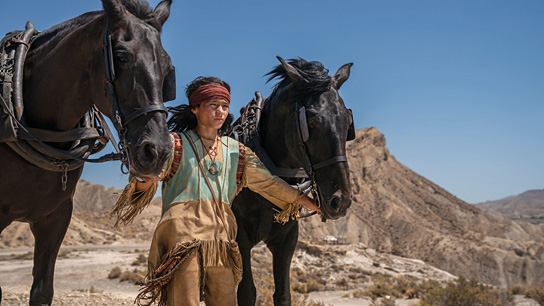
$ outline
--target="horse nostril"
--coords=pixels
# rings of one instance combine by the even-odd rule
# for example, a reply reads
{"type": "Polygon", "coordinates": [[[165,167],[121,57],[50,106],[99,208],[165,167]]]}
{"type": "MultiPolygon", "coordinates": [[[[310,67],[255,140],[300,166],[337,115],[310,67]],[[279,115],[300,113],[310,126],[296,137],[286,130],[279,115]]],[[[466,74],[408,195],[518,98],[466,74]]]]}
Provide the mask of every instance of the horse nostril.
{"type": "Polygon", "coordinates": [[[339,208],[341,200],[341,199],[338,195],[334,194],[329,203],[329,207],[335,212],[337,212],[339,208]]]}
{"type": "Polygon", "coordinates": [[[146,162],[148,163],[152,163],[156,161],[158,157],[158,153],[156,148],[155,145],[149,142],[145,142],[141,147],[140,152],[140,156],[141,160],[146,162]]]}

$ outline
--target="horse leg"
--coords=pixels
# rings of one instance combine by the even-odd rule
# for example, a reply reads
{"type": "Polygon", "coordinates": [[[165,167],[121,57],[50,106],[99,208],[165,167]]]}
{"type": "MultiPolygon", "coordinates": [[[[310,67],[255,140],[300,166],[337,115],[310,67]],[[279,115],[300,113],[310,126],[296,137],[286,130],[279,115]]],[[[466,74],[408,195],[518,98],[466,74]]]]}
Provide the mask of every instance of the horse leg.
{"type": "Polygon", "coordinates": [[[34,278],[30,294],[30,306],[50,306],[53,298],[53,289],[54,271],[57,255],[70,222],[72,211],[72,199],[70,199],[60,205],[56,211],[38,220],[30,226],[35,238],[33,277],[34,278]]]}
{"type": "Polygon", "coordinates": [[[298,223],[297,221],[281,240],[277,240],[273,245],[269,247],[273,257],[273,270],[275,289],[273,297],[275,306],[291,306],[290,281],[290,268],[291,262],[296,246],[298,239],[298,223]]]}
{"type": "Polygon", "coordinates": [[[237,240],[242,257],[243,268],[243,272],[242,279],[238,287],[237,294],[237,300],[239,306],[254,306],[256,301],[256,289],[253,278],[251,264],[251,253],[252,245],[246,232],[240,229],[237,235],[237,240]]]}
{"type": "MultiPolygon", "coordinates": [[[[7,218],[4,216],[0,216],[0,233],[2,233],[2,232],[7,226],[11,224],[12,220],[7,218]]],[[[2,290],[0,286],[0,306],[2,303],[1,304],[2,299],[2,290]]]]}

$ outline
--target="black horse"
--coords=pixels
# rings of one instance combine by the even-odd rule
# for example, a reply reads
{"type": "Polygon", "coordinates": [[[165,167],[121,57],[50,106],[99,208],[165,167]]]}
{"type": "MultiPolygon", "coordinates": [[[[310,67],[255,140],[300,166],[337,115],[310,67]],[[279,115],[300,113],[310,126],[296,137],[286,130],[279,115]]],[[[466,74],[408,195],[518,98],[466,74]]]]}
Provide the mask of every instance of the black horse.
{"type": "MultiPolygon", "coordinates": [[[[277,168],[297,169],[303,167],[308,176],[313,177],[319,191],[315,193],[323,213],[323,220],[340,218],[345,215],[348,208],[351,204],[351,192],[349,172],[346,155],[346,141],[354,136],[352,113],[346,107],[338,92],[343,83],[348,79],[352,63],[342,66],[334,76],[330,77],[327,71],[320,62],[308,62],[302,59],[286,61],[278,57],[281,63],[271,72],[269,81],[275,78],[281,79],[265,103],[258,126],[262,148],[268,155],[277,168]]],[[[255,305],[256,293],[251,268],[251,250],[259,241],[264,241],[273,255],[273,269],[275,288],[274,305],[291,305],[289,273],[291,261],[298,239],[298,221],[290,221],[284,225],[274,222],[274,214],[273,205],[257,194],[245,188],[234,200],[233,209],[238,225],[237,239],[243,259],[243,278],[238,289],[238,305],[255,305]]],[[[299,183],[301,179],[285,177],[273,170],[291,184],[299,183]]],[[[256,154],[262,153],[257,146],[256,154]]]]}
{"type": "MultiPolygon", "coordinates": [[[[154,10],[146,2],[138,0],[102,0],[104,11],[89,12],[39,33],[31,43],[24,66],[23,85],[24,121],[28,127],[58,131],[67,131],[75,127],[93,105],[99,109],[122,129],[129,162],[128,167],[131,173],[141,178],[159,174],[171,148],[163,102],[163,85],[169,81],[165,78],[173,69],[170,58],[163,48],[160,38],[160,31],[170,12],[171,0],[161,1],[154,10]],[[110,69],[105,63],[107,45],[111,45],[110,69]],[[106,78],[106,69],[115,71],[115,78],[106,78]],[[109,96],[116,95],[118,103],[113,103],[109,96]]],[[[42,169],[14,152],[6,143],[0,143],[0,232],[14,221],[29,223],[35,239],[33,277],[30,295],[30,305],[50,305],[53,298],[53,281],[56,258],[71,218],[75,188],[82,171],[82,166],[65,172],[55,172],[42,169]]],[[[50,144],[57,148],[65,148],[66,144],[50,144]]]]}

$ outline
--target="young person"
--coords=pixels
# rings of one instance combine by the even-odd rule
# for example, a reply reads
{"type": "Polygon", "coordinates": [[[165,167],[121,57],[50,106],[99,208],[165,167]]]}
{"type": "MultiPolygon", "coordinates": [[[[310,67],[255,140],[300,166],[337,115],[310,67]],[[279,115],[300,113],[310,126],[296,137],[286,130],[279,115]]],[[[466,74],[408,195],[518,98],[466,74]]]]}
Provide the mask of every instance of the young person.
{"type": "Polygon", "coordinates": [[[242,188],[247,187],[261,195],[283,210],[276,217],[277,222],[286,222],[291,218],[296,218],[300,205],[321,213],[312,200],[269,172],[250,149],[233,139],[223,135],[229,132],[233,116],[229,113],[230,87],[226,82],[214,77],[200,77],[189,83],[186,89],[189,105],[181,105],[171,110],[173,116],[168,120],[173,145],[172,154],[162,174],[158,177],[145,179],[139,182],[134,177],[122,196],[114,213],[121,217],[122,222],[130,221],[145,206],[136,202],[149,202],[157,187],[158,181],[162,181],[162,216],[156,228],[150,250],[147,285],[137,298],[139,303],[143,300],[158,301],[160,305],[176,306],[183,305],[198,305],[202,298],[207,305],[236,305],[235,287],[240,280],[242,272],[241,259],[235,239],[237,230],[236,220],[231,208],[232,200],[242,188]],[[132,205],[131,211],[127,212],[127,205],[132,205]]]}

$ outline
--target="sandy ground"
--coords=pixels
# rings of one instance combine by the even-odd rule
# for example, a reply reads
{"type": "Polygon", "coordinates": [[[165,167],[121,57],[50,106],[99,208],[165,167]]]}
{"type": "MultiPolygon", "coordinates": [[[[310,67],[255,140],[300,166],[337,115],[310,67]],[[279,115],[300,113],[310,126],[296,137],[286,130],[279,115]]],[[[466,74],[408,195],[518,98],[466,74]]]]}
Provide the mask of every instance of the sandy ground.
{"type": "MultiPolygon", "coordinates": [[[[57,261],[55,272],[55,280],[54,284],[55,294],[53,305],[99,305],[102,298],[105,305],[131,305],[139,290],[139,286],[126,282],[122,282],[117,279],[108,279],[109,272],[115,267],[120,267],[122,271],[128,270],[132,271],[136,268],[144,270],[144,266],[131,266],[140,254],[147,253],[147,245],[135,245],[131,246],[79,247],[61,249],[61,252],[68,252],[66,256],[60,256],[57,261]],[[81,300],[83,304],[70,304],[70,301],[81,300]],[[125,304],[118,304],[121,302],[128,302],[125,304]],[[112,302],[116,304],[107,304],[112,302]]],[[[28,305],[28,295],[32,281],[32,260],[26,259],[7,259],[11,256],[25,254],[31,251],[31,249],[0,250],[0,286],[3,292],[2,306],[28,305]]]]}
{"type": "MultiPolygon", "coordinates": [[[[134,300],[140,288],[138,285],[117,279],[108,279],[108,275],[114,267],[119,267],[122,271],[147,270],[145,265],[132,265],[141,254],[147,255],[148,245],[108,245],[106,246],[67,247],[61,248],[61,254],[57,261],[55,273],[55,293],[53,305],[58,306],[122,306],[135,305],[134,300]]],[[[0,286],[3,292],[1,306],[28,306],[28,297],[32,280],[32,260],[27,258],[14,260],[14,256],[27,255],[33,249],[0,249],[0,286]]],[[[325,305],[342,306],[367,306],[384,305],[407,306],[417,305],[418,300],[397,300],[392,303],[385,301],[373,301],[369,298],[352,298],[349,291],[323,291],[310,293],[307,299],[321,302],[325,305]]],[[[520,296],[516,296],[514,306],[538,306],[538,303],[520,296]]]]}
{"type": "MultiPolygon", "coordinates": [[[[65,247],[60,250],[68,255],[58,257],[55,273],[55,296],[52,305],[69,306],[93,306],[132,305],[140,287],[128,282],[122,282],[117,279],[108,279],[109,272],[115,267],[120,267],[122,271],[138,269],[144,270],[146,266],[133,266],[132,264],[140,254],[147,254],[147,245],[131,245],[127,246],[109,246],[65,247]]],[[[5,249],[0,251],[0,286],[3,292],[2,306],[28,306],[28,296],[32,280],[32,259],[9,259],[13,256],[26,254],[33,249],[5,249]]],[[[309,298],[318,301],[322,301],[325,305],[344,306],[360,306],[373,305],[369,299],[356,299],[341,297],[346,292],[319,292],[310,294],[309,298]]],[[[397,303],[396,305],[405,305],[397,303]]]]}

